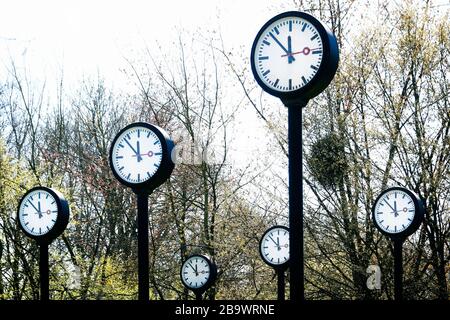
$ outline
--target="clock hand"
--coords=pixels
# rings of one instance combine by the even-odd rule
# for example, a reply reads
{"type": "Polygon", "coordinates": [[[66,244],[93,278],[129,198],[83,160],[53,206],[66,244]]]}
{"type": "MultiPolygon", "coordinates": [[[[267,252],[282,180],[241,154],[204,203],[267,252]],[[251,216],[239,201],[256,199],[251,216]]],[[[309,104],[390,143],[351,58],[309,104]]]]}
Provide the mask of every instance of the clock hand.
{"type": "Polygon", "coordinates": [[[40,219],[42,216],[41,208],[40,201],[38,201],[39,216],[40,219]]]}
{"type": "Polygon", "coordinates": [[[385,198],[384,200],[388,205],[394,212],[396,211],[386,200],[385,198]]]}
{"type": "Polygon", "coordinates": [[[39,214],[40,214],[40,210],[37,208],[36,207],[29,199],[28,201],[37,212],[39,214]]]}
{"type": "Polygon", "coordinates": [[[151,157],[155,154],[154,153],[153,151],[149,151],[148,153],[139,154],[133,155],[131,156],[134,157],[141,156],[141,160],[142,160],[142,156],[147,156],[151,157]]]}
{"type": "Polygon", "coordinates": [[[277,241],[276,243],[270,235],[268,237],[273,241],[271,242],[275,242],[273,243],[278,247],[277,241]]]}
{"type": "Polygon", "coordinates": [[[294,58],[292,55],[291,38],[291,36],[288,36],[288,63],[291,64],[294,58]]]}
{"type": "Polygon", "coordinates": [[[129,140],[124,139],[124,140],[136,155],[138,155],[138,151],[137,153],[136,151],[131,145],[128,141],[129,140]]]}
{"type": "Polygon", "coordinates": [[[143,159],[142,158],[140,154],[140,143],[141,142],[137,141],[137,154],[136,152],[138,162],[139,162],[143,159]]]}
{"type": "Polygon", "coordinates": [[[195,268],[194,270],[194,268],[189,262],[188,264],[192,269],[195,273],[197,272],[195,268]]]}
{"type": "Polygon", "coordinates": [[[398,216],[396,202],[394,199],[394,216],[397,217],[398,216]]]}
{"type": "Polygon", "coordinates": [[[277,248],[279,252],[281,249],[281,247],[279,243],[279,237],[277,237],[277,248]]]}
{"type": "Polygon", "coordinates": [[[282,55],[281,57],[291,56],[299,54],[309,55],[310,52],[314,50],[320,49],[321,48],[316,48],[310,49],[309,47],[305,47],[303,50],[282,55]]]}
{"type": "MultiPolygon", "coordinates": [[[[273,39],[283,50],[288,56],[289,54],[288,50],[284,47],[274,35],[270,32],[269,34],[273,39]]],[[[293,62],[295,59],[293,56],[292,58],[293,62]]]]}

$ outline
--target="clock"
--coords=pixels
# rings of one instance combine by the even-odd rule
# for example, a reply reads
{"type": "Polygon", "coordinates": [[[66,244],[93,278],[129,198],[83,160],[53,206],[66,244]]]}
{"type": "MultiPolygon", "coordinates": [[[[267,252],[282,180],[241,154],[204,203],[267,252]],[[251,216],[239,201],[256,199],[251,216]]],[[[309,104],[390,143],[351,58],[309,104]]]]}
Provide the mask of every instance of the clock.
{"type": "Polygon", "coordinates": [[[372,218],[377,229],[382,233],[393,238],[405,238],[415,232],[418,228],[424,217],[424,206],[422,202],[414,193],[407,189],[402,187],[393,187],[383,191],[376,200],[372,208],[372,218]]]}
{"type": "Polygon", "coordinates": [[[167,180],[174,169],[174,163],[172,160],[172,152],[174,144],[165,131],[157,126],[142,122],[137,122],[129,125],[122,129],[113,140],[109,157],[111,169],[115,177],[123,184],[140,192],[144,191],[150,192],[167,180]]]}
{"type": "Polygon", "coordinates": [[[277,225],[270,228],[265,232],[261,239],[259,244],[260,254],[264,262],[270,266],[277,269],[283,269],[287,268],[289,261],[290,254],[289,243],[289,229],[284,226],[277,225]]]}
{"type": "Polygon", "coordinates": [[[283,102],[291,100],[301,100],[306,101],[322,92],[332,80],[337,70],[339,57],[337,41],[332,32],[318,20],[307,13],[294,11],[290,11],[278,15],[269,20],[259,31],[254,41],[251,51],[251,66],[254,77],[263,90],[274,96],[281,98],[283,102]]]}
{"type": "Polygon", "coordinates": [[[68,203],[62,194],[53,189],[45,187],[36,187],[31,189],[24,195],[19,204],[17,216],[20,228],[29,237],[43,243],[49,243],[62,233],[65,229],[68,223],[70,211],[68,203]]]}
{"type": "Polygon", "coordinates": [[[209,258],[203,255],[195,254],[188,257],[182,265],[180,272],[181,280],[185,287],[196,292],[203,292],[207,290],[215,280],[217,273],[217,269],[215,265],[211,262],[209,258]]]}

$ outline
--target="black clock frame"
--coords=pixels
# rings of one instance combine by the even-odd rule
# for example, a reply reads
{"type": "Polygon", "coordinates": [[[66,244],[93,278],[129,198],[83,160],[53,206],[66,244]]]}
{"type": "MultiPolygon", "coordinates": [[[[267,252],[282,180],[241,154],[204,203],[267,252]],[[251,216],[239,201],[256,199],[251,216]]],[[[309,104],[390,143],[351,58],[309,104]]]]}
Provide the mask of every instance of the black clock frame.
{"type": "Polygon", "coordinates": [[[289,233],[290,231],[288,227],[281,225],[275,225],[266,230],[262,236],[259,242],[259,251],[261,259],[268,265],[276,270],[280,270],[284,272],[289,266],[290,260],[290,256],[288,260],[281,264],[274,264],[267,260],[266,259],[262,251],[262,242],[266,235],[274,229],[283,229],[287,231],[289,233]]]}
{"type": "Polygon", "coordinates": [[[265,23],[258,33],[253,43],[250,56],[252,72],[258,84],[268,93],[281,99],[285,105],[292,105],[297,104],[304,107],[307,101],[321,93],[329,84],[332,80],[337,70],[339,61],[339,52],[336,38],[332,32],[322,23],[316,18],[311,15],[304,12],[294,11],[289,11],[277,15],[265,23]],[[283,92],[275,90],[265,84],[263,80],[258,76],[254,57],[256,53],[258,41],[267,27],[275,21],[287,17],[298,17],[304,19],[313,25],[318,32],[323,44],[323,54],[321,63],[319,69],[313,78],[304,87],[288,92],[283,92]],[[298,104],[299,100],[303,103],[298,104]]]}
{"type": "Polygon", "coordinates": [[[184,262],[182,264],[180,270],[180,277],[181,281],[186,288],[192,291],[193,291],[197,298],[198,297],[202,295],[202,294],[210,288],[215,281],[217,277],[217,267],[206,255],[198,254],[193,254],[189,256],[188,256],[184,262]],[[185,283],[183,276],[183,268],[186,262],[193,257],[197,257],[201,259],[204,259],[208,263],[210,270],[210,276],[203,286],[202,286],[198,288],[194,288],[190,287],[187,283],[185,283]]]}
{"type": "Polygon", "coordinates": [[[51,188],[41,186],[37,186],[27,191],[21,199],[18,206],[17,211],[17,221],[20,229],[30,238],[36,240],[40,244],[48,244],[56,238],[63,233],[67,226],[69,219],[70,213],[70,209],[67,201],[61,193],[51,188]],[[58,211],[55,224],[50,231],[43,235],[39,235],[39,236],[28,233],[26,229],[22,225],[20,221],[20,208],[23,201],[29,194],[35,191],[40,191],[47,192],[53,196],[56,202],[58,211]]]}
{"type": "Polygon", "coordinates": [[[146,193],[148,194],[165,182],[170,176],[175,166],[174,162],[172,160],[172,152],[174,148],[174,143],[165,130],[155,125],[144,122],[136,122],[128,125],[119,131],[113,140],[110,148],[109,159],[110,167],[116,179],[125,186],[132,188],[135,193],[146,193]],[[140,183],[131,183],[123,179],[116,171],[113,164],[113,149],[119,137],[126,131],[134,127],[143,127],[147,128],[155,133],[161,142],[162,150],[162,156],[161,163],[155,174],[152,177],[145,181],[140,183]]]}
{"type": "Polygon", "coordinates": [[[381,192],[376,199],[372,207],[372,220],[377,229],[384,235],[389,237],[394,240],[403,240],[414,233],[420,226],[423,220],[425,210],[423,202],[418,198],[418,196],[411,191],[403,187],[397,187],[399,186],[386,189],[381,192]],[[406,229],[398,233],[390,233],[383,230],[378,224],[375,219],[376,215],[375,209],[376,205],[383,195],[392,191],[399,191],[404,192],[410,196],[413,201],[414,205],[416,211],[412,222],[406,229]]]}

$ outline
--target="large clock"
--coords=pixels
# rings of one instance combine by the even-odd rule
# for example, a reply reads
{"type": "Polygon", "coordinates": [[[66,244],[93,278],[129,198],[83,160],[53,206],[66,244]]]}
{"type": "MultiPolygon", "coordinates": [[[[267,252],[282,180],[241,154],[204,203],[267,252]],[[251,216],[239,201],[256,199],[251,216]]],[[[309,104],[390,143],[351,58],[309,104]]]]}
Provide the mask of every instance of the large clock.
{"type": "Polygon", "coordinates": [[[194,254],[187,258],[185,262],[182,265],[180,272],[181,280],[184,286],[196,293],[200,294],[207,290],[211,286],[215,279],[217,274],[217,270],[215,264],[211,262],[209,258],[203,255],[198,254],[194,254]]]}
{"type": "Polygon", "coordinates": [[[129,125],[122,129],[113,140],[109,158],[112,171],[116,178],[123,184],[139,192],[146,191],[150,192],[167,180],[174,168],[174,163],[172,160],[172,152],[174,144],[165,131],[157,126],[142,122],[138,122],[129,125]]]}
{"type": "Polygon", "coordinates": [[[337,70],[339,57],[336,38],[327,27],[314,17],[304,12],[290,11],[278,15],[269,20],[258,33],[254,41],[251,52],[251,67],[255,78],[259,85],[268,93],[280,98],[285,102],[294,99],[301,99],[306,101],[317,95],[326,88],[333,78],[337,70]]]}
{"type": "Polygon", "coordinates": [[[45,187],[36,187],[29,190],[20,201],[17,214],[19,225],[23,232],[29,237],[43,243],[49,243],[63,232],[68,224],[69,216],[69,206],[63,195],[57,191],[53,189],[45,187]]]}
{"type": "Polygon", "coordinates": [[[392,238],[405,238],[415,232],[418,228],[424,217],[424,207],[422,202],[414,193],[407,189],[402,187],[393,187],[383,191],[377,198],[372,208],[372,217],[375,225],[380,232],[392,238]]]}
{"type": "Polygon", "coordinates": [[[260,241],[259,248],[261,257],[265,263],[272,267],[276,269],[283,269],[287,268],[289,261],[290,254],[289,243],[289,229],[284,226],[278,225],[270,228],[264,233],[260,241]]]}

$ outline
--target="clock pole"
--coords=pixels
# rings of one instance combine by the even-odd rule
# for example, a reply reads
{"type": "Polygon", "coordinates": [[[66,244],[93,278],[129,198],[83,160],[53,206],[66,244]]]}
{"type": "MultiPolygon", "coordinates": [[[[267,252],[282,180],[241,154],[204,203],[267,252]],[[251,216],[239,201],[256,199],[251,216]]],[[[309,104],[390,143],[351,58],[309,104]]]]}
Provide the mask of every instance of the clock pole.
{"type": "Polygon", "coordinates": [[[284,301],[285,299],[285,282],[284,269],[279,268],[279,269],[276,270],[277,274],[278,281],[277,288],[277,297],[278,301],[284,301]]]}
{"type": "Polygon", "coordinates": [[[109,151],[109,162],[113,174],[119,182],[126,186],[131,188],[137,197],[137,216],[136,220],[138,233],[138,246],[137,250],[138,258],[138,298],[141,302],[149,300],[149,243],[148,228],[149,222],[148,197],[154,190],[165,182],[170,176],[174,168],[175,164],[172,160],[172,152],[174,147],[174,143],[163,129],[145,122],[135,122],[124,127],[114,138],[109,151]],[[144,154],[141,154],[140,147],[145,148],[144,154]],[[126,153],[121,150],[128,150],[126,153]]]}
{"type": "Polygon", "coordinates": [[[282,101],[288,109],[288,130],[289,166],[289,207],[290,251],[290,299],[293,301],[305,300],[304,293],[304,255],[303,212],[303,168],[302,145],[302,110],[306,105],[308,101],[282,101]]]}
{"type": "Polygon", "coordinates": [[[142,301],[149,301],[149,247],[148,226],[149,222],[148,213],[148,194],[144,192],[137,192],[137,211],[138,239],[138,299],[142,301]]]}
{"type": "Polygon", "coordinates": [[[43,242],[39,244],[39,249],[40,253],[39,258],[40,285],[40,300],[44,301],[48,301],[49,299],[49,264],[48,260],[49,258],[48,249],[48,245],[50,245],[46,242],[43,242]]]}
{"type": "Polygon", "coordinates": [[[386,189],[377,197],[372,207],[372,219],[377,229],[383,234],[389,237],[393,243],[394,271],[394,299],[398,301],[403,300],[403,244],[408,237],[418,230],[424,218],[425,210],[425,203],[421,200],[411,191],[403,187],[396,186],[386,189]],[[391,227],[382,224],[385,218],[377,218],[386,214],[390,215],[394,215],[393,220],[390,220],[391,227]],[[405,199],[402,204],[400,201],[400,208],[396,201],[398,192],[401,196],[401,199],[405,199]],[[388,205],[381,209],[383,203],[388,205]],[[394,201],[392,206],[388,201],[394,201]],[[388,199],[390,194],[391,200],[388,199]]]}
{"type": "Polygon", "coordinates": [[[395,300],[399,301],[403,300],[403,268],[402,249],[404,240],[402,239],[395,239],[393,240],[394,246],[394,296],[395,300]]]}
{"type": "Polygon", "coordinates": [[[251,67],[255,79],[264,91],[281,99],[284,104],[288,109],[289,187],[290,266],[290,300],[297,302],[305,300],[304,275],[303,192],[302,143],[302,108],[306,106],[308,101],[322,92],[331,82],[337,70],[339,58],[339,51],[336,38],[333,33],[316,18],[305,12],[293,11],[288,11],[275,16],[265,23],[258,33],[253,43],[251,53],[251,67]],[[272,42],[278,51],[273,51],[271,44],[272,42]],[[303,58],[311,53],[308,59],[303,58]]]}

